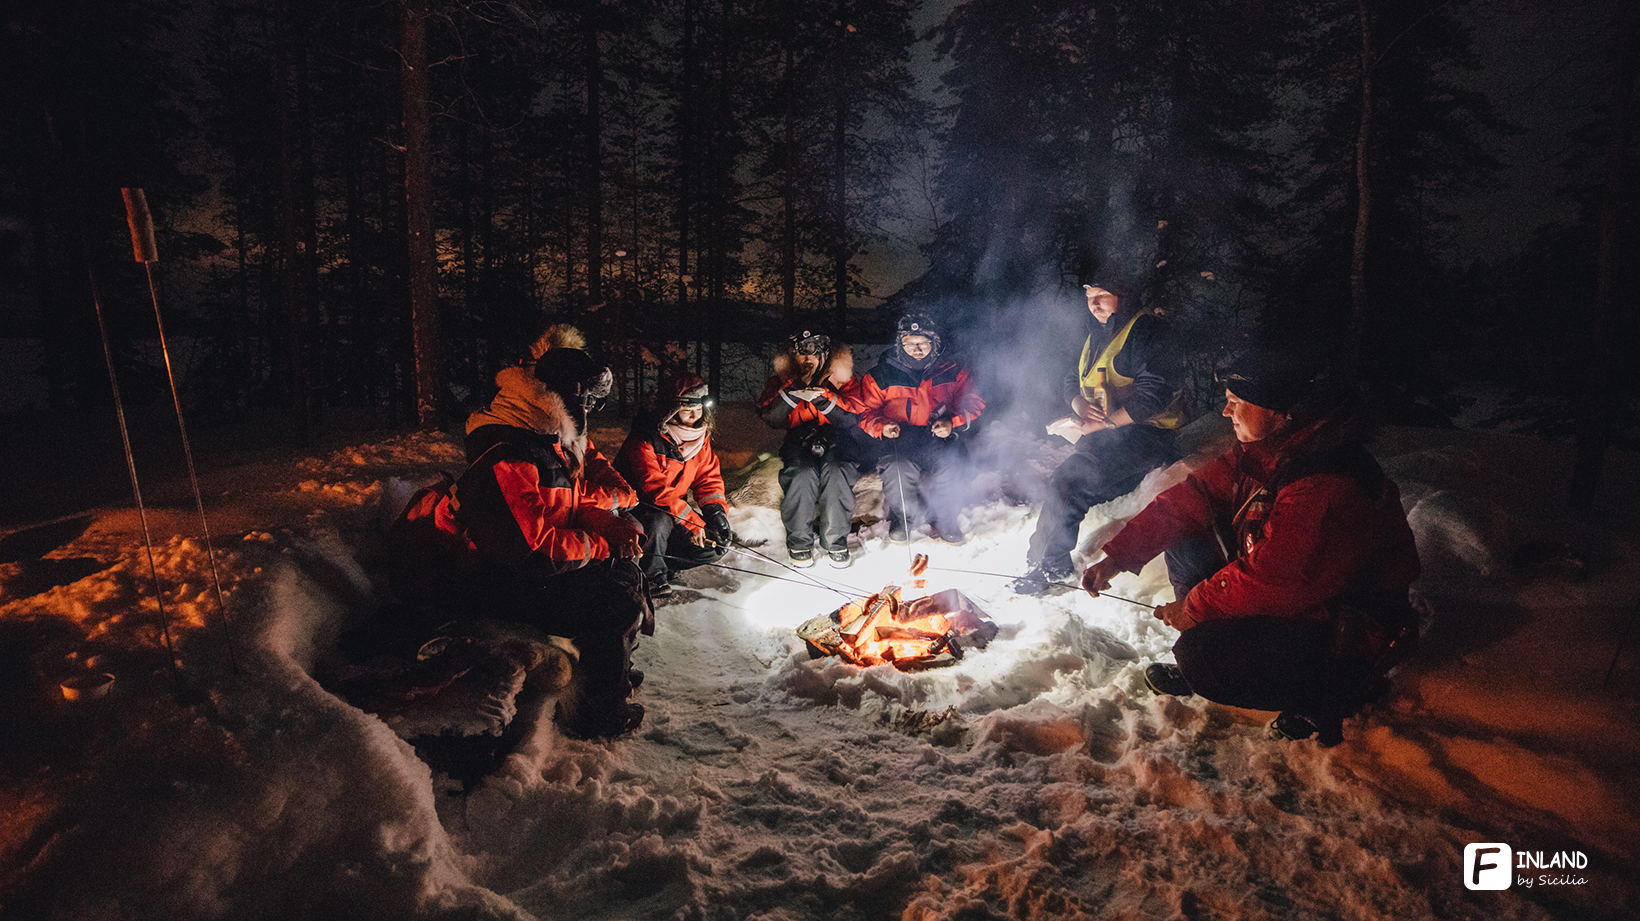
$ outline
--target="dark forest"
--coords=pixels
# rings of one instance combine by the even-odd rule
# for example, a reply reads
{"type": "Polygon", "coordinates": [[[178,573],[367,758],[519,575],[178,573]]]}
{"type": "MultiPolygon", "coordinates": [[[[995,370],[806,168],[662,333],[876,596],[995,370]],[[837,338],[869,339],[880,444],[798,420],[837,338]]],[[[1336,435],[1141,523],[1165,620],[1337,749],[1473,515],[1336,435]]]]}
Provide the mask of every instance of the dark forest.
{"type": "Polygon", "coordinates": [[[1497,144],[1519,132],[1485,92],[1474,36],[1487,5],[1378,0],[1312,3],[974,0],[930,11],[909,0],[808,4],[690,0],[512,2],[236,0],[180,6],[148,0],[68,0],[8,7],[0,159],[4,335],[42,342],[43,413],[105,407],[109,390],[92,301],[101,301],[129,400],[157,395],[149,285],[131,253],[120,189],[143,188],[155,215],[160,261],[149,266],[170,335],[192,344],[184,374],[186,408],[203,426],[253,410],[281,414],[298,440],[336,408],[371,407],[374,425],[439,427],[487,396],[490,377],[550,321],[580,324],[617,372],[619,405],[632,406],[662,367],[688,364],[729,397],[793,324],[820,326],[856,343],[883,342],[901,310],[925,310],[957,330],[1003,404],[1033,401],[1037,381],[1010,379],[1000,368],[1057,356],[1086,281],[1120,272],[1184,332],[1200,398],[1211,402],[1214,360],[1251,338],[1284,339],[1325,350],[1337,372],[1371,387],[1391,421],[1440,425],[1465,408],[1459,382],[1493,381],[1509,394],[1495,414],[1540,433],[1633,441],[1636,391],[1617,374],[1616,343],[1635,341],[1634,14],[1627,3],[1582,10],[1597,27],[1579,44],[1588,118],[1556,145],[1557,195],[1570,217],[1546,220],[1521,250],[1476,257],[1454,243],[1506,177],[1497,144]]]}

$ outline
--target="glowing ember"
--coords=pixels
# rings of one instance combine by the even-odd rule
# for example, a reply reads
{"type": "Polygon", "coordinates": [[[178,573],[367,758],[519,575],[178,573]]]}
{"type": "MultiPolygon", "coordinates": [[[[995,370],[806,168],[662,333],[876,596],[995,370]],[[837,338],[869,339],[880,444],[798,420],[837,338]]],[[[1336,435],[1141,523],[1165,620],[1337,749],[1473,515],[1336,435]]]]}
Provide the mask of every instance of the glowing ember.
{"type": "Polygon", "coordinates": [[[844,605],[830,614],[812,619],[798,628],[797,632],[818,656],[838,654],[860,666],[888,664],[907,671],[949,665],[962,658],[966,647],[984,648],[999,629],[963,593],[953,589],[910,601],[901,601],[901,586],[891,585],[870,596],[844,605]]]}

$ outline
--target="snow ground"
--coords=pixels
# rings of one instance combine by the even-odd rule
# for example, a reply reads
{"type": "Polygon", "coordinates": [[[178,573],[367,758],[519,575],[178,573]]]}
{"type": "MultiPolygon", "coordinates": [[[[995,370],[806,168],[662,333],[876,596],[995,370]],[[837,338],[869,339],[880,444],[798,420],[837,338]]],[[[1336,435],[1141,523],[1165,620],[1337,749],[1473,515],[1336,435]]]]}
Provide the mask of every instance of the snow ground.
{"type": "MultiPolygon", "coordinates": [[[[1430,621],[1424,654],[1397,674],[1392,697],[1346,724],[1347,742],[1333,749],[1267,739],[1267,715],[1148,694],[1141,668],[1167,655],[1174,633],[1136,605],[1082,594],[1013,597],[999,574],[1019,572],[1035,514],[1025,502],[1067,447],[1000,426],[992,436],[1030,450],[976,476],[967,543],[888,546],[873,524],[852,569],[796,575],[750,552],[723,561],[748,572],[699,571],[638,651],[648,721],[634,738],[606,745],[566,741],[544,719],[495,772],[469,790],[430,769],[380,720],[326,691],[312,676],[344,632],[381,605],[382,530],[414,487],[461,465],[459,444],[446,436],[381,436],[313,457],[249,462],[206,472],[209,515],[233,630],[230,657],[191,498],[150,509],[166,612],[190,698],[176,699],[137,517],[127,502],[0,536],[0,918],[850,919],[1125,918],[1631,918],[1639,915],[1640,636],[1611,664],[1640,596],[1640,525],[1634,456],[1613,457],[1606,483],[1629,483],[1591,516],[1566,515],[1559,497],[1569,452],[1539,441],[1484,433],[1389,430],[1375,449],[1402,488],[1428,572],[1417,589],[1430,621]],[[1003,627],[997,642],[950,669],[913,675],[808,658],[791,629],[843,600],[904,579],[912,552],[931,555],[930,588],[959,587],[1003,627]],[[1533,886],[1476,892],[1465,887],[1464,845],[1487,842],[1586,862],[1574,870],[1516,871],[1533,886]],[[105,699],[67,702],[56,682],[79,670],[117,676],[105,699]]],[[[742,536],[781,546],[770,436],[745,413],[726,412],[718,443],[740,474],[733,519],[742,536]]],[[[1182,467],[1090,516],[1085,544],[1121,524],[1182,467]]],[[[1149,604],[1172,597],[1159,561],[1112,590],[1149,604]]],[[[881,502],[866,479],[859,511],[869,518],[881,502]]],[[[607,451],[619,446],[618,428],[595,432],[607,451]]]]}

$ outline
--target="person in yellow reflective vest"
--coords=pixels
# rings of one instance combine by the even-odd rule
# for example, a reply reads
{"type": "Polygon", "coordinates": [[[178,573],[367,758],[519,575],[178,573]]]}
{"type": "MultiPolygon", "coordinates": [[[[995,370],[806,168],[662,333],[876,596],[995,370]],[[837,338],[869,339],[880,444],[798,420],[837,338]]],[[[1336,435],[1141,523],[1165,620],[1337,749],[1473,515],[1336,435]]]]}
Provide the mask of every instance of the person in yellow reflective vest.
{"type": "Polygon", "coordinates": [[[1140,309],[1136,284],[1107,276],[1083,287],[1090,316],[1089,329],[1076,372],[1064,382],[1063,395],[1073,414],[1050,426],[1049,431],[1073,441],[1077,449],[1053,473],[1027,553],[1028,573],[1012,585],[1019,594],[1038,594],[1075,573],[1072,557],[1081,523],[1091,508],[1135,490],[1149,471],[1177,459],[1173,432],[1187,420],[1182,351],[1168,323],[1151,311],[1140,309]]]}

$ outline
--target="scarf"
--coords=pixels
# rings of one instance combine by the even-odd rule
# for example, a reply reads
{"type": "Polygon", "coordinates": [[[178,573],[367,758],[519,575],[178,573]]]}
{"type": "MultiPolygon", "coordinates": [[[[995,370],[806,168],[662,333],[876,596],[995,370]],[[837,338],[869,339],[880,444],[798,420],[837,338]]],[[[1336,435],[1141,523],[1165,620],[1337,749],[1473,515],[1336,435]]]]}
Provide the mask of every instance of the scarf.
{"type": "Polygon", "coordinates": [[[678,448],[684,460],[689,460],[704,447],[707,428],[704,424],[697,427],[684,426],[670,421],[661,426],[661,430],[678,448]]]}

